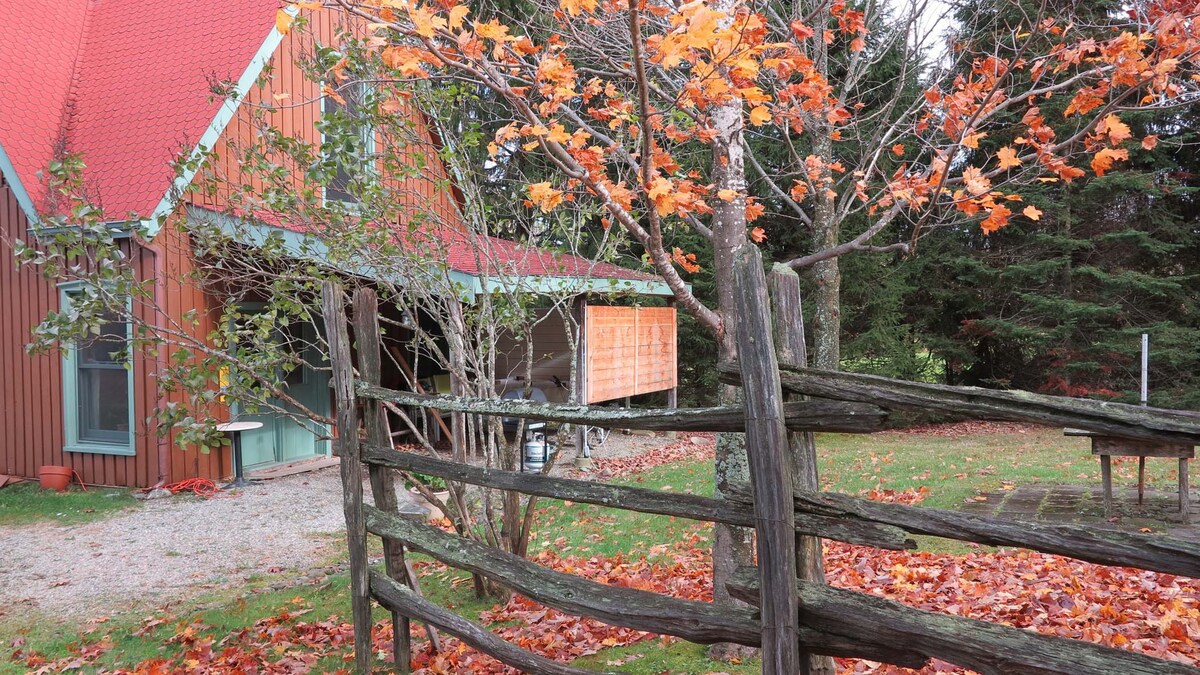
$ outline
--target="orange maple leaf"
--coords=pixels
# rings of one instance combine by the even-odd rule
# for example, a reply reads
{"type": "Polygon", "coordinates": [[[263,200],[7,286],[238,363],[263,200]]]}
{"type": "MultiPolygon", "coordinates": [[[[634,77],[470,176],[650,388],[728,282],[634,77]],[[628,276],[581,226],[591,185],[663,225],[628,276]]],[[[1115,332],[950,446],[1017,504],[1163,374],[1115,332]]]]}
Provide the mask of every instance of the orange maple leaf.
{"type": "Polygon", "coordinates": [[[1157,135],[1148,135],[1142,139],[1141,144],[1142,148],[1146,150],[1153,150],[1157,145],[1159,140],[1157,135]]]}
{"type": "Polygon", "coordinates": [[[750,111],[749,120],[753,126],[761,126],[771,121],[772,117],[771,112],[764,106],[758,106],[750,111]]]}
{"type": "Polygon", "coordinates": [[[1129,126],[1122,122],[1116,114],[1108,114],[1098,126],[1098,130],[1102,133],[1107,133],[1109,140],[1112,145],[1118,145],[1122,142],[1132,137],[1129,126]]]}
{"type": "Polygon", "coordinates": [[[567,12],[570,16],[579,16],[584,13],[590,13],[594,11],[597,5],[596,0],[560,0],[560,8],[567,12]]]}
{"type": "Polygon", "coordinates": [[[1022,214],[1031,220],[1036,221],[1040,220],[1043,212],[1034,206],[1030,205],[1023,208],[1022,214]]]}
{"type": "Polygon", "coordinates": [[[1008,222],[1009,218],[1012,214],[1011,210],[1001,204],[997,204],[989,210],[989,215],[981,223],[981,228],[984,233],[991,233],[1005,226],[1008,222]]]}
{"type": "Polygon", "coordinates": [[[903,156],[905,152],[905,147],[902,143],[898,143],[893,145],[891,149],[892,153],[898,157],[903,156]]]}
{"type": "Polygon", "coordinates": [[[963,180],[969,192],[973,195],[977,196],[987,193],[991,188],[991,182],[982,172],[978,167],[971,166],[964,170],[963,175],[963,180]]]}
{"type": "Polygon", "coordinates": [[[647,190],[647,194],[655,206],[656,211],[660,217],[664,217],[674,212],[677,201],[674,196],[675,188],[671,181],[661,176],[655,178],[647,190]]]}
{"type": "Polygon", "coordinates": [[[450,9],[448,25],[453,30],[460,30],[463,26],[465,17],[470,13],[470,8],[464,5],[456,5],[450,9]]]}
{"type": "Polygon", "coordinates": [[[760,227],[755,227],[751,229],[749,236],[754,243],[760,243],[764,242],[767,238],[765,231],[760,227]]]}
{"type": "Polygon", "coordinates": [[[1128,159],[1128,151],[1124,149],[1119,149],[1105,148],[1096,153],[1091,162],[1091,167],[1097,176],[1104,176],[1105,172],[1111,169],[1115,161],[1123,161],[1128,159]]]}
{"type": "Polygon", "coordinates": [[[672,254],[672,260],[687,272],[692,273],[700,272],[701,268],[694,253],[689,253],[685,254],[679,247],[674,247],[672,254]]]}
{"type": "Polygon", "coordinates": [[[997,157],[999,161],[999,165],[1002,170],[1013,168],[1021,165],[1021,162],[1017,155],[1016,151],[1010,146],[1005,146],[999,150],[997,157]]]}
{"type": "Polygon", "coordinates": [[[275,21],[275,28],[280,34],[285,35],[288,33],[295,19],[293,15],[284,9],[279,9],[276,14],[275,21]]]}
{"type": "Polygon", "coordinates": [[[550,182],[542,182],[529,185],[527,189],[530,201],[537,206],[544,212],[549,212],[563,202],[563,192],[554,188],[550,182]]]}
{"type": "Polygon", "coordinates": [[[962,144],[968,148],[973,149],[978,149],[979,145],[979,141],[986,137],[989,134],[986,132],[967,134],[962,140],[962,144]]]}

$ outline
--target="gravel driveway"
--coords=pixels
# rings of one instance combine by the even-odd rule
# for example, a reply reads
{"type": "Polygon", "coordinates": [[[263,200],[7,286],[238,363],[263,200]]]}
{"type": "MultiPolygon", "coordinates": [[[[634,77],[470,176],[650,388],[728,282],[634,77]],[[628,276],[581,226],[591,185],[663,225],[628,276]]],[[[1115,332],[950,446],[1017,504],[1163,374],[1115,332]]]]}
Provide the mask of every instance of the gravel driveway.
{"type": "Polygon", "coordinates": [[[0,529],[0,623],[6,623],[31,610],[63,615],[92,616],[158,605],[218,586],[235,585],[253,574],[311,569],[337,553],[342,542],[335,534],[344,529],[339,478],[336,467],[254,484],[239,492],[207,500],[179,496],[147,502],[140,508],[91,523],[69,526],[42,524],[0,529]]]}
{"type": "MultiPolygon", "coordinates": [[[[217,588],[235,587],[256,574],[313,570],[343,553],[344,520],[338,471],[336,467],[252,484],[243,490],[206,500],[187,496],[147,501],[140,508],[85,524],[66,526],[48,523],[0,529],[0,628],[34,612],[48,614],[64,619],[89,618],[126,611],[142,611],[217,588]]],[[[614,460],[639,454],[665,443],[662,438],[614,433],[595,456],[614,460]]],[[[571,468],[575,448],[567,447],[553,474],[586,478],[603,476],[574,474],[571,468]]],[[[371,502],[369,486],[363,486],[366,500],[371,502]]]]}

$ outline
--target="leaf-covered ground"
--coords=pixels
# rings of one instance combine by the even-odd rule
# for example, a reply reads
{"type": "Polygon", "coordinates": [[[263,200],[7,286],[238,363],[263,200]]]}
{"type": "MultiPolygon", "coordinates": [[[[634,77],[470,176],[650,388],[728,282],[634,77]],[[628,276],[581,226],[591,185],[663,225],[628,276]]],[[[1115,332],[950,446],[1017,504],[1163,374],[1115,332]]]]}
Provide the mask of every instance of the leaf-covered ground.
{"type": "MultiPolygon", "coordinates": [[[[964,548],[962,552],[890,552],[833,543],[826,546],[827,574],[834,585],[884,596],[923,609],[982,619],[1141,652],[1194,665],[1200,665],[1200,580],[1120,568],[1111,568],[1025,551],[964,548]]],[[[227,604],[215,613],[157,613],[131,626],[101,616],[86,627],[81,639],[51,650],[17,639],[6,645],[17,671],[58,672],[77,669],[114,673],[289,673],[338,671],[349,665],[351,633],[346,621],[345,578],[342,574],[320,588],[280,591],[247,608],[243,599],[227,604]]],[[[711,594],[710,525],[551,501],[540,516],[543,526],[534,541],[535,559],[543,565],[603,582],[707,601],[711,594]]],[[[493,608],[472,599],[468,578],[435,562],[423,562],[419,569],[428,591],[439,602],[485,623],[500,636],[549,657],[591,668],[643,673],[757,673],[757,663],[721,664],[706,660],[699,646],[559,613],[517,596],[493,608]]],[[[869,447],[839,461],[836,470],[859,481],[856,493],[885,501],[930,502],[962,480],[993,480],[985,466],[1001,467],[997,480],[1005,480],[1004,466],[1028,461],[969,449],[965,453],[987,458],[984,466],[963,455],[940,457],[945,472],[961,466],[969,478],[925,479],[909,485],[908,446],[869,447]]],[[[666,445],[662,451],[603,468],[624,481],[665,490],[702,493],[711,490],[709,450],[685,440],[666,445]]],[[[417,663],[425,673],[508,673],[501,665],[448,638],[441,653],[431,656],[419,628],[417,663]]],[[[910,672],[867,661],[839,660],[843,672],[910,672]]],[[[390,640],[390,626],[381,614],[374,633],[377,652],[385,654],[390,640]]],[[[1003,445],[1018,447],[1025,432],[1011,430],[1003,445]]],[[[920,436],[915,444],[937,451],[938,437],[920,436]]],[[[1027,456],[1037,457],[1044,435],[1030,440],[1027,456]]],[[[950,664],[932,663],[926,672],[957,672],[950,664]]],[[[1064,474],[1090,465],[1065,459],[1064,474]]],[[[979,483],[968,483],[967,494],[979,488],[979,483]]]]}

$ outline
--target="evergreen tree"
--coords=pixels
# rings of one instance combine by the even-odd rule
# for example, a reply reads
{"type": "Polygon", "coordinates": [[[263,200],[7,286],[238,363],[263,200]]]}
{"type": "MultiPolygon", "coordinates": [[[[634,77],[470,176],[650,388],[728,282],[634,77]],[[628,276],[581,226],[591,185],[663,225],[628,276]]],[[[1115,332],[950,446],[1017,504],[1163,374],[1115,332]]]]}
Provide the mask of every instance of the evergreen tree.
{"type": "MultiPolygon", "coordinates": [[[[909,315],[924,345],[946,362],[946,379],[952,383],[1020,388],[1070,395],[1109,396],[1136,402],[1139,376],[1140,333],[1151,335],[1151,402],[1157,405],[1200,407],[1200,221],[1200,167],[1193,151],[1200,105],[1123,116],[1135,134],[1156,134],[1159,141],[1132,152],[1127,169],[1072,183],[1046,183],[1039,192],[1024,191],[1026,199],[1044,211],[1041,221],[1016,223],[987,237],[976,228],[946,230],[928,238],[911,277],[920,282],[908,296],[909,315]]],[[[989,1],[960,6],[966,39],[983,40],[1003,33],[1019,4],[989,1]]],[[[1060,111],[1047,106],[1042,113],[1060,135],[1073,133],[1060,111]]],[[[1112,8],[1112,2],[1081,3],[1099,26],[1112,8]]],[[[981,151],[992,152],[1012,139],[995,130],[981,151]]]]}

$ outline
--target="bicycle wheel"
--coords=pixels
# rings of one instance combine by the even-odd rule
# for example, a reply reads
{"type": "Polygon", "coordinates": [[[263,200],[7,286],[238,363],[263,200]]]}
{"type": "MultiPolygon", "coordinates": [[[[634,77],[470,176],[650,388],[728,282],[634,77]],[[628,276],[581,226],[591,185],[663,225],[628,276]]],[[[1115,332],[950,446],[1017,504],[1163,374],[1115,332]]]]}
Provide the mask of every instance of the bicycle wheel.
{"type": "Polygon", "coordinates": [[[609,434],[609,430],[604,428],[591,426],[587,427],[586,442],[589,448],[598,448],[606,442],[609,434]]]}

